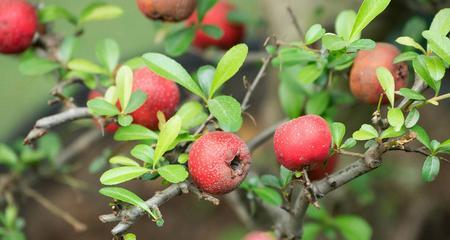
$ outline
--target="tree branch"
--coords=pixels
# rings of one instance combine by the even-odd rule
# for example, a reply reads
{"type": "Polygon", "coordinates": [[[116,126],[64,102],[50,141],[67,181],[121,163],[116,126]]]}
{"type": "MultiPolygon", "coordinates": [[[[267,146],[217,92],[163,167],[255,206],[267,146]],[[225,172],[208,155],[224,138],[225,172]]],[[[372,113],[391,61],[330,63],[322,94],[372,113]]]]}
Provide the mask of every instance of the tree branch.
{"type": "Polygon", "coordinates": [[[61,124],[71,121],[84,118],[88,118],[92,117],[87,108],[74,108],[66,111],[42,118],[37,121],[34,127],[28,134],[24,141],[25,144],[30,144],[37,139],[44,135],[50,129],[61,124]]]}

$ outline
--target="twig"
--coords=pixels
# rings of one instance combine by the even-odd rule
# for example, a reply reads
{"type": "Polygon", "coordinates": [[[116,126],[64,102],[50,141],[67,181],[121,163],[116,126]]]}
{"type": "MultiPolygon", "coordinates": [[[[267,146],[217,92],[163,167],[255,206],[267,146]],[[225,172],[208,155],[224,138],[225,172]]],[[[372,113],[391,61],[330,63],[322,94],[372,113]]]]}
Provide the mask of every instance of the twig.
{"type": "Polygon", "coordinates": [[[356,157],[361,158],[365,157],[363,156],[365,155],[360,153],[347,151],[340,149],[339,148],[338,153],[340,153],[340,154],[356,157]]]}
{"type": "Polygon", "coordinates": [[[101,132],[97,129],[92,129],[90,130],[78,137],[59,154],[56,160],[56,168],[59,168],[66,163],[82,152],[86,149],[93,146],[91,145],[101,137],[101,132]]]}
{"type": "Polygon", "coordinates": [[[260,133],[249,141],[248,142],[247,144],[250,151],[253,151],[268,140],[269,139],[270,139],[278,126],[287,121],[287,119],[284,119],[267,128],[260,133]]]}
{"type": "Polygon", "coordinates": [[[304,34],[302,28],[301,28],[297,18],[293,12],[292,8],[289,6],[287,6],[287,10],[294,26],[295,26],[297,32],[300,38],[302,39],[304,38],[304,34]]]}
{"type": "Polygon", "coordinates": [[[53,115],[42,118],[37,121],[34,127],[28,134],[24,141],[25,144],[29,144],[44,135],[50,129],[61,124],[71,121],[79,119],[92,117],[87,108],[75,108],[53,115]]]}
{"type": "Polygon", "coordinates": [[[75,218],[67,212],[62,209],[58,207],[53,203],[39,193],[33,189],[25,185],[22,186],[23,190],[23,193],[29,197],[32,198],[52,213],[57,216],[61,218],[73,227],[75,231],[80,232],[84,231],[88,228],[87,227],[86,225],[75,218]]]}
{"type": "Polygon", "coordinates": [[[245,206],[239,195],[237,191],[233,191],[225,195],[225,199],[230,207],[235,213],[240,220],[245,226],[247,229],[251,229],[255,228],[255,223],[252,218],[249,212],[245,206]]]}

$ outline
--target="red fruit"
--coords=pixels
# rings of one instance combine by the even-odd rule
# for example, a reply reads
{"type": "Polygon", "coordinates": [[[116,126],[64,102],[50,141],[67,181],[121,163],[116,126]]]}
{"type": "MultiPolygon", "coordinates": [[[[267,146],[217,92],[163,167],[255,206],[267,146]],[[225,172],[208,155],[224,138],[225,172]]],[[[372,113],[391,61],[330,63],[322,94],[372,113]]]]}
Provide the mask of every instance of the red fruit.
{"type": "Polygon", "coordinates": [[[267,232],[257,231],[253,232],[252,232],[246,235],[243,240],[275,240],[275,237],[271,234],[267,232]]]}
{"type": "Polygon", "coordinates": [[[176,22],[184,20],[188,18],[194,11],[196,7],[196,0],[135,0],[141,12],[147,17],[154,20],[159,20],[171,22],[176,22]]]}
{"type": "MultiPolygon", "coordinates": [[[[194,41],[193,40],[193,45],[199,48],[204,49],[213,46],[223,49],[228,49],[237,44],[242,42],[244,36],[245,30],[244,25],[237,23],[233,23],[228,20],[228,16],[231,11],[234,10],[234,6],[230,4],[225,1],[220,1],[208,11],[204,17],[202,24],[205,25],[213,25],[219,28],[223,31],[223,36],[219,39],[215,39],[209,36],[201,30],[197,30],[194,41]]],[[[198,22],[197,13],[194,13],[187,21],[187,25],[191,25],[198,22]]]]}
{"type": "Polygon", "coordinates": [[[155,131],[158,127],[158,123],[157,112],[160,111],[164,113],[166,119],[170,118],[173,114],[179,102],[180,95],[178,87],[175,83],[160,76],[154,73],[144,66],[134,72],[133,91],[140,90],[147,94],[147,99],[142,106],[131,114],[133,118],[133,122],[144,126],[155,131]]]}
{"type": "MultiPolygon", "coordinates": [[[[104,128],[106,132],[110,133],[114,133],[119,127],[119,125],[113,122],[106,124],[106,126],[104,128]]],[[[103,96],[99,91],[93,90],[89,92],[88,97],[89,100],[99,97],[101,97],[103,96]]],[[[98,128],[101,128],[100,124],[95,119],[93,120],[95,124],[98,128]]]]}
{"type": "Polygon", "coordinates": [[[193,181],[199,189],[207,193],[214,194],[225,194],[235,189],[243,181],[247,174],[250,167],[251,157],[249,150],[245,142],[234,134],[225,132],[211,132],[202,136],[193,144],[189,154],[189,171],[193,181]]]}
{"type": "Polygon", "coordinates": [[[319,180],[334,172],[338,159],[338,155],[336,154],[332,154],[327,160],[320,163],[311,170],[309,171],[308,172],[309,179],[312,181],[317,180],[319,180]]]}
{"type": "MultiPolygon", "coordinates": [[[[363,50],[358,53],[354,61],[350,74],[350,88],[353,95],[362,101],[371,104],[377,104],[380,96],[384,91],[378,81],[376,70],[379,67],[385,67],[391,72],[394,77],[396,91],[406,86],[408,77],[408,67],[406,63],[402,63],[394,64],[393,61],[396,56],[400,54],[400,52],[394,45],[387,43],[377,43],[375,48],[370,50],[363,50]]],[[[381,103],[387,103],[388,99],[384,97],[381,103]]]]}
{"type": "Polygon", "coordinates": [[[327,123],[324,119],[316,115],[306,115],[290,121],[283,124],[276,129],[274,136],[274,149],[278,162],[285,167],[293,171],[297,171],[308,165],[314,165],[321,162],[328,157],[328,155],[332,140],[331,133],[327,123]]]}
{"type": "Polygon", "coordinates": [[[23,52],[25,50],[31,45],[34,35],[37,29],[38,23],[36,12],[33,6],[24,0],[0,0],[0,53],[11,54],[23,52]]]}

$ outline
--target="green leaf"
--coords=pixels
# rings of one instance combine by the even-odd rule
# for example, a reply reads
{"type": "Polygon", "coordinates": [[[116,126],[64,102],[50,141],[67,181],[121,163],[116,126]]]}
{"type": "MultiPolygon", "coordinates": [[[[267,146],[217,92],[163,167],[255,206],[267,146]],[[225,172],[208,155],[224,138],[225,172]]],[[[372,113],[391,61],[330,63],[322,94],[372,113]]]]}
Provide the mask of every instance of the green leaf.
{"type": "Polygon", "coordinates": [[[133,80],[133,72],[131,68],[125,65],[121,66],[123,67],[120,67],[116,76],[116,81],[117,93],[121,107],[122,109],[126,109],[130,100],[132,92],[133,80]]]}
{"type": "Polygon", "coordinates": [[[212,83],[215,73],[216,69],[213,66],[207,65],[199,68],[197,72],[197,79],[200,86],[204,94],[207,95],[209,94],[212,83]]]}
{"type": "Polygon", "coordinates": [[[447,140],[440,144],[439,149],[438,147],[438,152],[444,152],[449,153],[450,151],[450,139],[447,139],[447,140]]]}
{"type": "Polygon", "coordinates": [[[113,73],[118,63],[120,55],[120,51],[118,43],[115,40],[111,39],[104,39],[97,44],[96,49],[96,56],[99,61],[102,65],[108,69],[109,73],[113,73]]]}
{"type": "Polygon", "coordinates": [[[356,13],[352,10],[346,10],[341,12],[340,12],[336,19],[335,26],[336,34],[344,39],[345,40],[349,42],[352,29],[353,26],[356,18],[356,13]]]}
{"type": "Polygon", "coordinates": [[[450,40],[447,36],[440,35],[435,32],[431,31],[424,31],[422,34],[424,38],[428,40],[428,44],[430,49],[437,55],[441,58],[448,64],[450,64],[450,40]]]}
{"type": "Polygon", "coordinates": [[[181,106],[176,114],[177,115],[181,118],[182,122],[182,129],[187,130],[191,129],[200,125],[208,118],[208,116],[204,110],[204,107],[199,103],[195,101],[190,101],[185,103],[181,106]]]}
{"type": "Polygon", "coordinates": [[[326,30],[319,24],[314,24],[308,29],[305,35],[305,42],[308,46],[309,45],[317,41],[318,40],[325,34],[326,30]]]}
{"type": "Polygon", "coordinates": [[[410,128],[414,127],[417,123],[420,117],[420,115],[419,111],[415,108],[413,108],[409,113],[406,118],[405,121],[405,126],[406,128],[410,128]]]}
{"type": "Polygon", "coordinates": [[[423,165],[422,172],[422,179],[427,182],[430,182],[434,180],[438,174],[440,169],[440,161],[438,157],[434,156],[428,156],[425,161],[423,165]]]}
{"type": "Polygon", "coordinates": [[[425,59],[425,63],[431,78],[435,81],[439,81],[444,77],[445,71],[445,67],[442,62],[438,57],[432,56],[427,56],[425,59]]]}
{"type": "Polygon", "coordinates": [[[411,132],[412,130],[416,135],[417,140],[423,144],[426,147],[431,150],[430,138],[429,137],[427,133],[421,126],[417,125],[415,125],[415,126],[411,128],[411,132]]]}
{"type": "Polygon", "coordinates": [[[278,95],[283,110],[287,116],[292,119],[297,117],[300,116],[301,112],[302,112],[303,106],[306,100],[306,96],[301,92],[291,87],[288,81],[282,80],[280,84],[279,85],[278,95]]]}
{"type": "Polygon", "coordinates": [[[67,65],[68,68],[72,70],[88,73],[97,74],[107,74],[107,70],[94,63],[88,60],[84,59],[74,59],[70,61],[69,61],[67,65]]]}
{"type": "Polygon", "coordinates": [[[369,50],[375,48],[376,44],[375,41],[374,41],[370,39],[360,39],[351,43],[348,47],[348,51],[353,52],[359,50],[369,50]]]}
{"type": "Polygon", "coordinates": [[[293,172],[283,166],[280,166],[280,178],[282,186],[287,186],[291,180],[293,176],[293,172]]]}
{"type": "Polygon", "coordinates": [[[195,26],[190,26],[192,27],[184,27],[180,29],[178,29],[172,32],[165,38],[164,45],[166,51],[169,55],[174,56],[178,56],[182,54],[187,51],[191,44],[195,36],[195,30],[196,32],[195,26]]]}
{"type": "Polygon", "coordinates": [[[48,23],[59,19],[63,19],[73,24],[76,24],[77,20],[77,18],[71,14],[68,10],[60,6],[56,5],[46,5],[41,10],[40,8],[38,13],[39,17],[39,22],[45,24],[43,23],[48,23]]]}
{"type": "Polygon", "coordinates": [[[325,208],[308,208],[306,212],[306,215],[310,218],[317,221],[326,221],[330,219],[331,217],[330,215],[325,208]]]}
{"type": "Polygon", "coordinates": [[[106,91],[104,95],[104,100],[105,100],[110,103],[114,105],[116,104],[118,99],[117,92],[117,88],[114,86],[110,86],[106,91]]]}
{"type": "Polygon", "coordinates": [[[57,134],[48,133],[42,137],[38,140],[38,149],[41,151],[45,152],[50,161],[54,162],[58,156],[62,148],[62,144],[61,140],[58,136],[57,134]]]}
{"type": "Polygon", "coordinates": [[[169,182],[174,183],[179,183],[185,181],[189,175],[186,169],[183,165],[175,164],[177,165],[168,165],[161,167],[160,166],[157,170],[158,172],[161,176],[162,177],[169,182]]]}
{"type": "Polygon", "coordinates": [[[311,63],[301,68],[298,75],[298,80],[299,78],[300,83],[304,84],[308,84],[312,83],[318,79],[322,74],[323,70],[323,67],[318,65],[317,63],[311,63]]]}
{"type": "Polygon", "coordinates": [[[55,62],[45,59],[36,57],[32,57],[30,58],[20,62],[19,69],[19,70],[23,75],[30,76],[37,76],[46,74],[51,72],[59,68],[60,66],[55,62]]]}
{"type": "Polygon", "coordinates": [[[373,139],[378,137],[378,133],[376,129],[371,125],[367,124],[363,124],[359,130],[355,132],[354,132],[352,137],[356,140],[360,141],[373,139]]]}
{"type": "Polygon", "coordinates": [[[147,94],[142,91],[139,89],[132,93],[129,101],[125,110],[124,111],[125,114],[128,114],[133,112],[140,108],[145,102],[147,99],[147,94]]]}
{"type": "Polygon", "coordinates": [[[306,105],[306,113],[308,114],[312,114],[321,115],[324,113],[328,106],[330,102],[330,96],[328,92],[324,91],[312,95],[306,105]]]}
{"type": "Polygon", "coordinates": [[[430,144],[431,148],[431,152],[433,155],[436,154],[437,151],[440,145],[440,144],[441,143],[436,140],[431,140],[430,144]]]}
{"type": "Polygon", "coordinates": [[[157,53],[148,53],[143,55],[143,58],[148,68],[149,68],[154,72],[159,75],[167,79],[175,82],[179,84],[188,90],[204,99],[207,98],[203,94],[199,86],[192,78],[188,72],[178,63],[174,60],[164,55],[157,53]]]}
{"type": "Polygon", "coordinates": [[[401,88],[399,92],[400,95],[409,99],[422,101],[426,100],[426,99],[423,95],[412,89],[406,88],[401,88]]]}
{"type": "Polygon", "coordinates": [[[177,137],[181,129],[182,121],[180,117],[176,115],[175,115],[167,121],[167,122],[161,130],[159,136],[159,138],[157,142],[153,159],[153,166],[155,167],[159,161],[159,160],[170,147],[177,137]]]}
{"type": "Polygon", "coordinates": [[[119,125],[123,126],[124,127],[129,126],[133,121],[133,117],[130,115],[119,115],[118,117],[118,121],[119,125]]]}
{"type": "Polygon", "coordinates": [[[341,146],[340,148],[343,149],[349,149],[354,147],[357,143],[357,141],[356,140],[352,138],[348,138],[341,146]]]}
{"type": "Polygon", "coordinates": [[[137,178],[146,173],[150,171],[149,169],[137,166],[122,166],[124,167],[119,167],[113,168],[103,173],[100,178],[100,182],[105,185],[113,185],[122,183],[137,178]]]}
{"type": "Polygon", "coordinates": [[[346,128],[344,124],[339,122],[334,122],[333,124],[332,122],[330,129],[331,129],[332,137],[334,143],[339,149],[339,147],[341,144],[346,131],[346,128]]]}
{"type": "Polygon", "coordinates": [[[420,77],[422,79],[426,82],[425,83],[437,92],[439,91],[440,87],[440,83],[435,81],[434,80],[431,76],[430,73],[427,68],[426,60],[426,56],[422,55],[418,55],[413,61],[413,66],[414,70],[420,77]]]}
{"type": "Polygon", "coordinates": [[[180,164],[184,164],[188,162],[189,158],[189,154],[185,153],[183,153],[179,155],[177,161],[180,164]]]}
{"type": "Polygon", "coordinates": [[[369,224],[362,218],[358,216],[352,215],[342,215],[334,218],[333,224],[339,229],[342,235],[347,240],[370,240],[372,236],[372,230],[369,224]]]}
{"type": "Polygon", "coordinates": [[[282,186],[279,179],[276,176],[267,174],[266,175],[262,175],[260,179],[262,184],[264,184],[266,186],[280,189],[282,186]]]}
{"type": "Polygon", "coordinates": [[[322,43],[325,48],[331,51],[334,51],[342,49],[346,47],[347,43],[346,41],[339,36],[331,33],[326,33],[322,38],[322,43]]]}
{"type": "Polygon", "coordinates": [[[388,110],[387,117],[388,121],[391,126],[397,131],[399,131],[403,125],[404,123],[404,116],[402,110],[398,108],[391,108],[388,110]]]}
{"type": "Polygon", "coordinates": [[[279,192],[271,188],[265,187],[257,187],[259,188],[254,188],[253,190],[258,197],[265,202],[272,205],[279,206],[283,203],[282,197],[281,196],[279,192]]]}
{"type": "Polygon", "coordinates": [[[394,107],[395,97],[395,84],[394,79],[390,71],[384,67],[378,67],[376,71],[377,76],[378,80],[388,99],[391,104],[392,107],[394,107]]]}
{"type": "Polygon", "coordinates": [[[216,4],[217,0],[197,0],[197,9],[199,22],[202,22],[202,20],[207,11],[211,8],[216,4]]]}
{"type": "Polygon", "coordinates": [[[396,64],[400,62],[409,61],[414,60],[419,54],[415,52],[409,51],[408,52],[404,52],[400,54],[395,57],[393,63],[396,64]]]}
{"type": "Polygon", "coordinates": [[[152,131],[148,129],[143,126],[135,124],[131,124],[131,125],[124,127],[120,127],[116,132],[114,136],[114,140],[119,141],[144,140],[154,140],[158,139],[158,135],[152,131]]]}
{"type": "Polygon", "coordinates": [[[390,0],[364,0],[358,11],[352,30],[350,36],[350,40],[356,40],[356,39],[360,34],[365,27],[377,16],[386,9],[390,2],[390,0]]]}
{"type": "Polygon", "coordinates": [[[90,100],[86,103],[91,113],[98,116],[114,116],[119,114],[120,113],[116,106],[113,105],[105,100],[100,98],[95,98],[97,99],[90,100]]]}
{"type": "Polygon", "coordinates": [[[206,34],[214,39],[220,39],[223,35],[224,33],[222,29],[214,25],[202,25],[202,29],[206,34]]]}
{"type": "Polygon", "coordinates": [[[11,148],[4,144],[0,144],[0,164],[5,164],[11,166],[15,165],[17,163],[18,159],[17,155],[16,154],[11,148]]]}
{"type": "Polygon", "coordinates": [[[78,39],[74,36],[69,36],[65,38],[64,39],[59,48],[57,54],[57,58],[63,63],[67,63],[72,57],[78,44],[78,39]]]}
{"type": "Polygon", "coordinates": [[[412,38],[411,37],[403,36],[402,37],[398,37],[395,41],[398,43],[403,45],[408,46],[415,48],[419,50],[423,53],[425,54],[426,52],[424,48],[412,38]]]}
{"type": "Polygon", "coordinates": [[[98,2],[89,5],[85,8],[82,11],[79,18],[79,24],[82,24],[87,22],[105,20],[113,19],[122,15],[123,11],[121,8],[115,5],[98,2]]]}
{"type": "Polygon", "coordinates": [[[141,68],[146,66],[144,59],[141,57],[135,57],[133,58],[128,60],[123,64],[126,65],[133,69],[133,70],[141,68]]]}
{"type": "Polygon", "coordinates": [[[322,227],[320,224],[314,223],[305,223],[303,227],[303,233],[302,240],[316,240],[318,236],[322,229],[322,227]]]}
{"type": "Polygon", "coordinates": [[[216,70],[209,94],[210,99],[218,89],[227,81],[237,73],[243,64],[247,56],[248,52],[248,48],[246,44],[238,44],[233,47],[226,52],[219,62],[217,66],[216,70]]]}
{"type": "Polygon", "coordinates": [[[228,96],[218,96],[208,101],[208,107],[211,113],[218,121],[221,129],[225,131],[231,132],[235,132],[239,130],[242,124],[243,120],[241,114],[241,108],[240,104],[237,100],[232,97],[228,96]]]}
{"type": "Polygon", "coordinates": [[[430,26],[430,31],[436,32],[437,33],[443,36],[445,36],[449,33],[450,29],[450,8],[444,8],[439,11],[435,16],[430,26]]]}
{"type": "Polygon", "coordinates": [[[126,166],[138,166],[139,168],[139,164],[135,161],[127,157],[123,156],[115,156],[109,159],[109,161],[110,164],[116,164],[126,166]]]}
{"type": "Polygon", "coordinates": [[[389,127],[381,133],[380,137],[381,139],[392,138],[399,137],[405,134],[406,133],[406,129],[404,128],[400,128],[400,130],[393,129],[395,128],[393,127],[389,127]]]}
{"type": "Polygon", "coordinates": [[[153,148],[145,144],[138,144],[130,152],[132,156],[138,159],[150,164],[153,160],[154,152],[153,148]]]}
{"type": "Polygon", "coordinates": [[[137,238],[135,234],[131,233],[128,233],[123,236],[124,238],[124,240],[137,240],[137,238]]]}
{"type": "Polygon", "coordinates": [[[101,194],[109,197],[115,199],[125,202],[138,207],[150,214],[152,215],[152,214],[149,208],[146,204],[144,200],[143,200],[138,196],[132,192],[126,189],[118,187],[106,187],[99,190],[101,194]]]}

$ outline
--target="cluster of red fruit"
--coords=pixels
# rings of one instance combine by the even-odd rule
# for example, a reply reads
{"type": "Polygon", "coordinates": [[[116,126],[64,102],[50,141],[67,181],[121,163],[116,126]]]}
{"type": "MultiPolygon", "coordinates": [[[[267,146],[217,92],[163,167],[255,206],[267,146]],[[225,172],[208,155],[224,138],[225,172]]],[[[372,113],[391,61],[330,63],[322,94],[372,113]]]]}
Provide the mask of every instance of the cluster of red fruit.
{"type": "MultiPolygon", "coordinates": [[[[236,8],[224,0],[222,0],[217,3],[207,12],[202,21],[201,25],[212,25],[219,28],[224,32],[220,39],[215,39],[209,36],[200,29],[197,30],[193,43],[194,46],[203,49],[213,46],[223,49],[227,49],[241,42],[243,38],[245,30],[242,24],[232,22],[228,19],[228,15],[236,8]]],[[[138,6],[141,12],[150,19],[172,22],[176,22],[186,20],[185,24],[189,26],[198,24],[197,12],[195,12],[196,4],[196,0],[136,0],[138,6]]]]}

